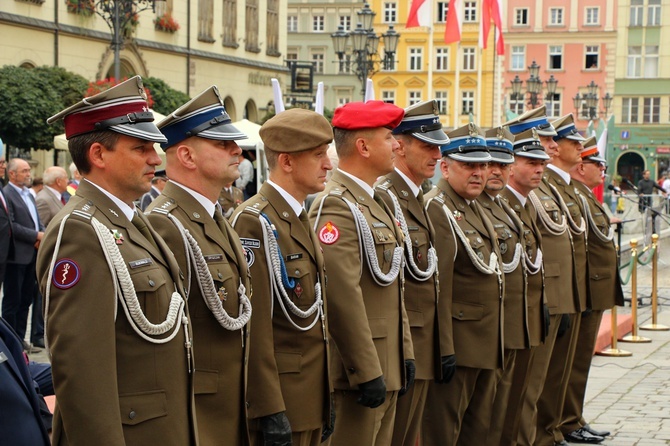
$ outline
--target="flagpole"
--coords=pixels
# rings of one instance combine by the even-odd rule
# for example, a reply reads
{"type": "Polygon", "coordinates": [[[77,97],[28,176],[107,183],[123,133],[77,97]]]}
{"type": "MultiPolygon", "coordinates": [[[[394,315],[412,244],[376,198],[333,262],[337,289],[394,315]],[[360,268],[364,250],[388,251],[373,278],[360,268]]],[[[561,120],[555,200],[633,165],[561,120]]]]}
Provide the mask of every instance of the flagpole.
{"type": "Polygon", "coordinates": [[[477,110],[475,110],[477,118],[477,125],[483,125],[483,111],[482,88],[482,75],[483,55],[483,51],[481,47],[479,49],[480,51],[477,66],[478,64],[477,77],[477,110]]]}
{"type": "MultiPolygon", "coordinates": [[[[434,34],[434,24],[432,20],[432,12],[431,13],[431,25],[429,28],[429,33],[428,40],[429,38],[428,53],[428,75],[427,79],[428,85],[428,95],[427,100],[433,100],[433,79],[432,58],[434,46],[433,38],[434,34]]],[[[432,11],[432,6],[430,10],[432,11]]]]}

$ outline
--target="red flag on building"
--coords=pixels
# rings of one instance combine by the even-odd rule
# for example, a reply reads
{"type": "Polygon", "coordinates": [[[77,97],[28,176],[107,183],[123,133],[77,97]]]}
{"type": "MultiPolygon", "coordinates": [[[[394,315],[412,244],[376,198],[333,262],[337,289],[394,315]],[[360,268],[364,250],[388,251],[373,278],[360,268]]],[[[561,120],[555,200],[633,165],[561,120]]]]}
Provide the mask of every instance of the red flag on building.
{"type": "Polygon", "coordinates": [[[445,31],[445,43],[461,42],[461,25],[460,21],[461,19],[460,8],[461,0],[450,0],[447,15],[445,31]]]}
{"type": "Polygon", "coordinates": [[[428,27],[432,26],[431,19],[431,9],[432,4],[431,0],[413,0],[412,3],[406,25],[406,28],[419,27],[424,26],[428,27]]]}
{"type": "Polygon", "coordinates": [[[498,55],[504,55],[504,41],[502,31],[502,20],[501,13],[502,9],[501,0],[482,0],[482,6],[480,24],[479,44],[480,48],[487,48],[487,42],[492,20],[496,27],[495,34],[496,49],[498,55]]]}

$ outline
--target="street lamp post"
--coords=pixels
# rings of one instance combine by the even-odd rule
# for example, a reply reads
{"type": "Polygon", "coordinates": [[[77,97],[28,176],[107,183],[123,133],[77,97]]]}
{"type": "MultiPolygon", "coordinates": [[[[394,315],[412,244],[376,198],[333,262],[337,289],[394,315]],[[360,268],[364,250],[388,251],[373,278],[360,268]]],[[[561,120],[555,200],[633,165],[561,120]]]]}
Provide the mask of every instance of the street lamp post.
{"type": "Polygon", "coordinates": [[[587,93],[580,95],[578,91],[573,99],[573,104],[578,117],[583,101],[586,105],[589,120],[593,120],[596,119],[600,112],[606,117],[613,101],[613,97],[607,92],[602,98],[598,96],[599,92],[599,86],[592,80],[586,87],[587,93]],[[599,100],[602,100],[603,111],[599,112],[598,107],[599,100]]]}
{"type": "Polygon", "coordinates": [[[134,17],[134,15],[151,8],[154,13],[156,1],[166,1],[164,0],[98,0],[95,4],[95,11],[108,25],[112,34],[112,39],[111,46],[114,52],[114,76],[117,81],[120,79],[120,51],[123,45],[123,31],[134,17]]]}
{"type": "Polygon", "coordinates": [[[387,31],[380,35],[376,35],[372,27],[376,13],[370,9],[369,4],[365,3],[363,9],[357,12],[359,21],[356,27],[352,32],[348,32],[341,26],[331,36],[335,53],[338,57],[339,72],[350,68],[362,83],[362,94],[365,98],[366,82],[367,78],[376,72],[377,65],[381,63],[382,69],[391,69],[395,63],[395,56],[400,36],[391,25],[387,31]],[[353,56],[351,61],[345,60],[347,41],[351,37],[353,56]],[[378,48],[381,38],[384,43],[384,54],[382,58],[378,54],[378,48]]]}
{"type": "MultiPolygon", "coordinates": [[[[530,76],[526,81],[526,92],[522,92],[522,88],[523,82],[518,75],[511,81],[512,89],[512,99],[516,101],[523,99],[525,99],[526,93],[528,93],[528,101],[527,103],[530,107],[532,109],[536,108],[539,103],[542,96],[542,88],[543,82],[539,76],[540,67],[534,60],[528,68],[530,76]]],[[[547,93],[544,101],[551,101],[556,91],[558,82],[552,74],[546,82],[545,80],[547,93]]]]}

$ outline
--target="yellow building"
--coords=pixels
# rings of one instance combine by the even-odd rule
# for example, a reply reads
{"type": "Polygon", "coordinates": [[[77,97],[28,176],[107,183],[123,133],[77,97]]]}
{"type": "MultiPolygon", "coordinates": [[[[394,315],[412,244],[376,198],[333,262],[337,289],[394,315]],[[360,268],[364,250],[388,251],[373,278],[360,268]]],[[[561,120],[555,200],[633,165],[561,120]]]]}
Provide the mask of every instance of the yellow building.
{"type": "MultiPolygon", "coordinates": [[[[461,16],[462,30],[460,43],[444,44],[445,21],[449,1],[432,1],[434,29],[432,35],[432,49],[429,41],[430,37],[428,27],[404,28],[412,1],[398,0],[373,0],[369,6],[376,12],[374,27],[377,34],[383,33],[392,25],[401,35],[397,48],[395,69],[378,71],[373,78],[376,99],[392,102],[404,108],[414,103],[432,98],[439,101],[443,125],[453,128],[467,124],[472,113],[474,122],[483,127],[489,127],[500,124],[501,109],[499,88],[493,88],[496,81],[500,86],[500,69],[494,73],[494,66],[501,66],[501,57],[495,55],[493,39],[494,30],[492,26],[488,41],[488,48],[483,50],[478,47],[481,6],[479,1],[464,1],[461,16]]],[[[383,41],[378,52],[383,53],[383,41]]]]}

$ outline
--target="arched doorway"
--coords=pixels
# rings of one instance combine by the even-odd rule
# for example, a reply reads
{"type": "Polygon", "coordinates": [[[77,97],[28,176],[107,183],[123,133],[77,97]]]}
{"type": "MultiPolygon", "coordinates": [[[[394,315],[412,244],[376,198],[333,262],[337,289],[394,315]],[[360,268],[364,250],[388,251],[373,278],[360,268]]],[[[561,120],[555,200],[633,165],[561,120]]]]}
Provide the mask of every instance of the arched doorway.
{"type": "Polygon", "coordinates": [[[645,162],[642,156],[636,152],[633,151],[622,154],[617,160],[616,171],[621,177],[630,181],[635,185],[642,177],[642,173],[645,169],[645,162]]]}
{"type": "Polygon", "coordinates": [[[227,96],[224,100],[224,107],[233,122],[238,121],[237,117],[235,105],[234,100],[229,96],[227,96]]]}
{"type": "MultiPolygon", "coordinates": [[[[120,79],[116,80],[119,81],[125,78],[129,78],[137,74],[137,70],[133,67],[132,63],[126,59],[122,58],[120,60],[120,79]]],[[[114,65],[112,64],[109,69],[107,73],[107,78],[114,78],[114,65]]]]}
{"type": "Polygon", "coordinates": [[[254,101],[250,99],[245,105],[244,114],[243,118],[255,123],[259,122],[258,121],[258,111],[256,105],[254,101]]]}

